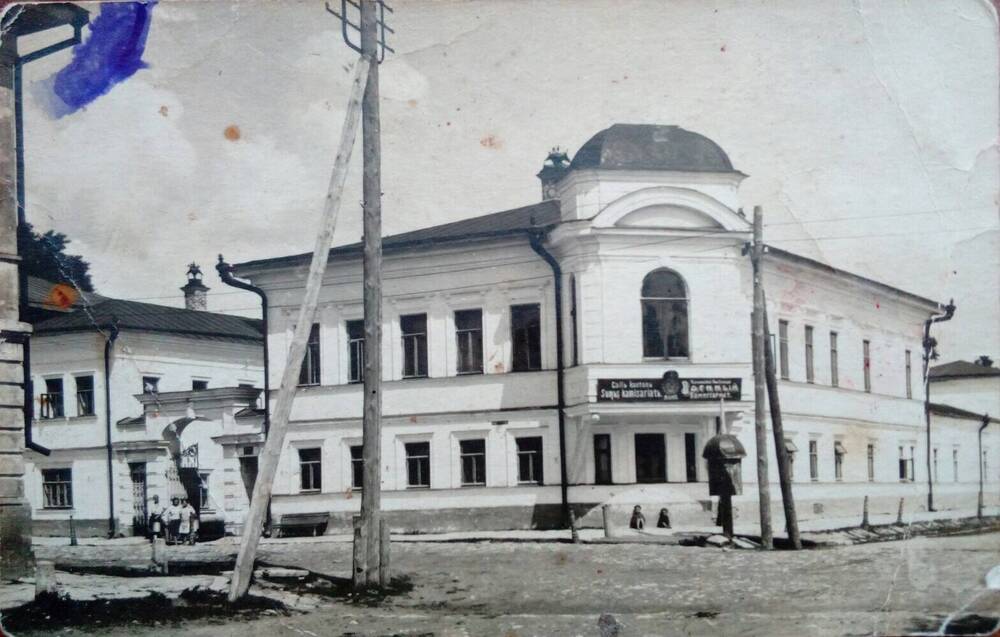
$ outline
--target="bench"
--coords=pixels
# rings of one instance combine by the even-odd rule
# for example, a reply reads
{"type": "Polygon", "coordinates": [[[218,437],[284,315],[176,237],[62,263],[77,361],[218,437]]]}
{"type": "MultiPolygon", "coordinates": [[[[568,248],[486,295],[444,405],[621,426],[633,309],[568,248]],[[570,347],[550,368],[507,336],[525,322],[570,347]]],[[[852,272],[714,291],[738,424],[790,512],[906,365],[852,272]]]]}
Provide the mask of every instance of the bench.
{"type": "Polygon", "coordinates": [[[274,537],[282,537],[286,535],[289,530],[311,531],[311,535],[315,536],[324,532],[329,520],[330,512],[324,512],[320,513],[298,513],[282,515],[277,521],[272,523],[272,533],[274,537]]]}

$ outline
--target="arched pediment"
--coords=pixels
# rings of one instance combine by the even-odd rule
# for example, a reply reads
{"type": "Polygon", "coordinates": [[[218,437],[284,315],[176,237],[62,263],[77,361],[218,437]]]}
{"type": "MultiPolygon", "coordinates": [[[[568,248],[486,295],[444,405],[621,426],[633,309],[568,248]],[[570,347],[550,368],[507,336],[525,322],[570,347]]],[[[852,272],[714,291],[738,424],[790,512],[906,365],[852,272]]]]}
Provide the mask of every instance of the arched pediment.
{"type": "Polygon", "coordinates": [[[668,228],[679,229],[699,229],[712,228],[722,230],[741,231],[750,230],[750,223],[717,199],[693,189],[665,186],[656,186],[631,192],[608,204],[591,222],[596,227],[668,228]]]}

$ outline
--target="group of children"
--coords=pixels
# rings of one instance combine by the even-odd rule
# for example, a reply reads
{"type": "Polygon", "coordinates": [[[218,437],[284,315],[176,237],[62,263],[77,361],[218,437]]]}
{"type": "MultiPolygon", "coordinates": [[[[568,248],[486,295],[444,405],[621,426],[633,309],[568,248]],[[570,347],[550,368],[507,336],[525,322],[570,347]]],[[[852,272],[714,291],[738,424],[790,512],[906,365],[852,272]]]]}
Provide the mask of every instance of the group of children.
{"type": "MultiPolygon", "coordinates": [[[[629,525],[631,529],[642,530],[645,526],[645,518],[640,505],[636,505],[633,510],[629,525]]],[[[662,508],[659,513],[659,517],[657,521],[657,528],[671,528],[671,524],[668,509],[662,508]]]]}
{"type": "Polygon", "coordinates": [[[159,495],[153,495],[152,500],[149,528],[151,542],[157,537],[164,537],[167,544],[194,544],[197,538],[200,524],[197,512],[186,498],[173,497],[169,506],[160,506],[159,495]]]}

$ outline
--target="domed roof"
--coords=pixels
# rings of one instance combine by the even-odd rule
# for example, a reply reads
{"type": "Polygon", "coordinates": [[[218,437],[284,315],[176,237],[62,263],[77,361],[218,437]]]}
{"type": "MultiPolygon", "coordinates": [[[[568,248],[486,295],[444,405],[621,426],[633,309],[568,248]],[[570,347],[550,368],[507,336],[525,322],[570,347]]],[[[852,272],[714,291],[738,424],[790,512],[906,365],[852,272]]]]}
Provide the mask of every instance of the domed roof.
{"type": "Polygon", "coordinates": [[[673,125],[615,124],[591,137],[578,151],[568,169],[655,170],[702,172],[736,172],[725,152],[716,143],[704,136],[673,125]]]}

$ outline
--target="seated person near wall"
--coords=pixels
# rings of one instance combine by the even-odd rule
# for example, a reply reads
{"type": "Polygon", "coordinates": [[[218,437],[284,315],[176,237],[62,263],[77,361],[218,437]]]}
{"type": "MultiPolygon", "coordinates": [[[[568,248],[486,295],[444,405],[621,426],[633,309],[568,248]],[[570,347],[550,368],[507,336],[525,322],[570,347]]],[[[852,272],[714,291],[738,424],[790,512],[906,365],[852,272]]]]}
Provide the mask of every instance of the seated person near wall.
{"type": "Polygon", "coordinates": [[[636,505],[633,510],[629,525],[631,529],[643,530],[645,523],[645,518],[641,511],[641,505],[636,505]]]}

